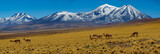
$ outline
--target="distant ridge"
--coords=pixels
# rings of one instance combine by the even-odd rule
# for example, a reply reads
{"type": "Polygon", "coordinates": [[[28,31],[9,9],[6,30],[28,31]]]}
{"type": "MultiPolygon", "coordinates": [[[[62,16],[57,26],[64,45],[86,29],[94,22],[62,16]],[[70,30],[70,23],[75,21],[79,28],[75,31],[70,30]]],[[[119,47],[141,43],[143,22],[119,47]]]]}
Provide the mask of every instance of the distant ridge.
{"type": "Polygon", "coordinates": [[[133,20],[126,23],[144,23],[151,22],[160,21],[160,18],[144,18],[146,19],[141,19],[133,20]]]}

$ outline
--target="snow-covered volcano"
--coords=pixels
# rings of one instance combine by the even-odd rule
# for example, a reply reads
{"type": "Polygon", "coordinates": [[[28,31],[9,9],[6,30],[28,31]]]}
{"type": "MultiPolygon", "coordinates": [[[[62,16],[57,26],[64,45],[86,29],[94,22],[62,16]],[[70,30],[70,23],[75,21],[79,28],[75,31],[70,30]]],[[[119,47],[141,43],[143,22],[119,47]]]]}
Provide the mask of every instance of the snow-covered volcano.
{"type": "Polygon", "coordinates": [[[37,19],[35,18],[30,16],[30,15],[23,13],[17,13],[12,16],[7,18],[0,18],[0,23],[7,24],[7,25],[11,25],[20,24],[28,22],[35,20],[37,19]]]}
{"type": "Polygon", "coordinates": [[[84,21],[82,20],[84,19],[79,16],[75,14],[77,13],[66,12],[68,11],[61,11],[63,12],[58,12],[45,17],[44,17],[39,20],[44,20],[49,22],[53,21],[54,22],[61,22],[59,21],[64,22],[69,21],[72,22],[76,21],[74,22],[79,21],[84,21]]]}

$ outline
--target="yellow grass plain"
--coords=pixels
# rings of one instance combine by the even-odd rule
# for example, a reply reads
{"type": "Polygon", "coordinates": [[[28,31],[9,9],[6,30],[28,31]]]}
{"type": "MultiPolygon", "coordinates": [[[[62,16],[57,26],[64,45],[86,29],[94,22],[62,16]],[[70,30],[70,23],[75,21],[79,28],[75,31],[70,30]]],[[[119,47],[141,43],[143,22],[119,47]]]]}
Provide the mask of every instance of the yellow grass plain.
{"type": "Polygon", "coordinates": [[[99,28],[88,30],[80,31],[76,31],[72,32],[55,34],[46,35],[42,35],[30,36],[24,38],[31,38],[31,43],[28,43],[23,40],[24,37],[20,37],[9,39],[4,39],[0,40],[0,54],[160,54],[160,22],[158,21],[156,22],[145,23],[126,25],[113,27],[99,28]],[[105,38],[103,35],[103,39],[97,39],[91,40],[89,39],[89,35],[96,34],[102,34],[105,33],[113,34],[112,39],[105,39],[105,38]],[[16,39],[20,39],[22,43],[18,44],[13,43],[15,42],[10,42],[10,40],[14,40],[16,39]],[[137,37],[130,37],[133,32],[139,32],[139,36],[137,37]]]}

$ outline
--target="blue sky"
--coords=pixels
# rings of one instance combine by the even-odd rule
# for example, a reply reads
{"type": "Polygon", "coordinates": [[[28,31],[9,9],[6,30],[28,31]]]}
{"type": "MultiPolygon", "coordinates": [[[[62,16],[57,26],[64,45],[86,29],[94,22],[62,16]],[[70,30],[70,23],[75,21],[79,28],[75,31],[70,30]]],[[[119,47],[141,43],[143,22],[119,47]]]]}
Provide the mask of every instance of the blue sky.
{"type": "Polygon", "coordinates": [[[0,17],[9,17],[16,13],[21,12],[27,13],[28,14],[34,17],[39,18],[52,14],[56,12],[63,11],[67,11],[76,13],[79,12],[86,12],[94,10],[96,8],[101,5],[106,4],[112,5],[115,6],[120,7],[124,5],[128,5],[129,4],[133,6],[143,13],[144,13],[154,18],[160,17],[160,0],[0,0],[0,17]]]}

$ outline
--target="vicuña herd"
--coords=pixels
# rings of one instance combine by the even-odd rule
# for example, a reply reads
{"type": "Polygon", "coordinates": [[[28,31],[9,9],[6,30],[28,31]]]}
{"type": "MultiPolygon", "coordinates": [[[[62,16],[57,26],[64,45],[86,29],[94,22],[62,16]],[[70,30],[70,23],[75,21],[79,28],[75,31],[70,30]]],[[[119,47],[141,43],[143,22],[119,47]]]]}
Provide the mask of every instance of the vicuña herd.
{"type": "MultiPolygon", "coordinates": [[[[17,43],[21,43],[21,40],[19,39],[15,39],[17,40],[10,40],[10,42],[15,42],[17,45],[17,43]]],[[[23,40],[26,42],[31,43],[31,39],[29,38],[24,38],[23,40]]]]}
{"type": "MultiPolygon", "coordinates": [[[[107,33],[105,34],[104,32],[103,35],[98,35],[96,34],[90,35],[90,39],[92,40],[93,39],[102,39],[102,36],[103,36],[107,39],[111,39],[112,37],[112,35],[107,33]]],[[[133,32],[131,36],[129,37],[138,37],[138,32],[133,32]]],[[[117,37],[117,34],[116,35],[117,37]]]]}
{"type": "MultiPolygon", "coordinates": [[[[112,35],[107,33],[105,34],[104,32],[103,35],[98,35],[96,34],[90,35],[90,39],[92,40],[93,39],[102,39],[102,36],[103,36],[107,39],[111,39],[112,37],[112,35]]],[[[138,32],[133,32],[131,36],[129,37],[138,37],[138,32]]],[[[21,40],[19,39],[15,39],[17,40],[10,40],[10,42],[21,43],[21,40]]],[[[23,40],[26,42],[31,43],[31,39],[29,38],[24,38],[23,40]]],[[[116,34],[116,36],[117,36],[117,35],[116,34]]]]}

